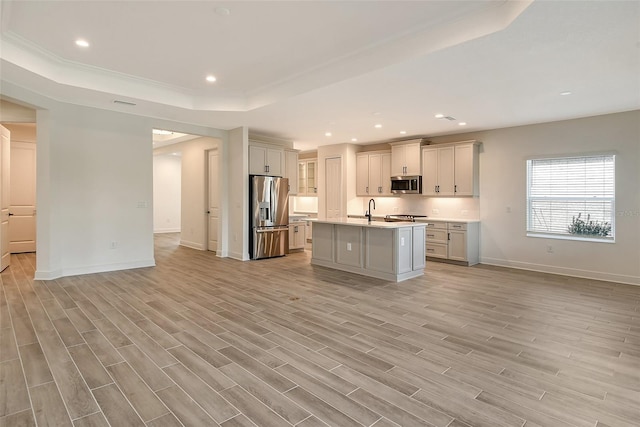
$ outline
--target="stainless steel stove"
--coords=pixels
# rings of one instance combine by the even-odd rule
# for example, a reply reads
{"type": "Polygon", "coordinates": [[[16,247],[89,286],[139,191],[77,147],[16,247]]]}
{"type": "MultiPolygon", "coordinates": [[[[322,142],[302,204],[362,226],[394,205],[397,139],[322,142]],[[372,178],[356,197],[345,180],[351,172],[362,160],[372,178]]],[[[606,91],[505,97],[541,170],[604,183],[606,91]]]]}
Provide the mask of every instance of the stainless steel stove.
{"type": "Polygon", "coordinates": [[[415,222],[416,217],[417,218],[425,218],[428,216],[424,215],[398,214],[400,215],[386,215],[384,219],[386,223],[387,222],[415,222]]]}

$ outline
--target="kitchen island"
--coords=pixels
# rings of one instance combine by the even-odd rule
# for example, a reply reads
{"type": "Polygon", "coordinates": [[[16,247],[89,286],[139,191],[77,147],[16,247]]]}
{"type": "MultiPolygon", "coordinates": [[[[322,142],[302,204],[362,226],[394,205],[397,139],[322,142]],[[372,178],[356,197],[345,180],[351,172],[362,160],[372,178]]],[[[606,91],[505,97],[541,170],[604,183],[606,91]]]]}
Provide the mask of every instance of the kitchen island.
{"type": "Polygon", "coordinates": [[[398,282],[423,275],[425,264],[425,224],[414,222],[385,222],[375,221],[369,222],[365,219],[340,218],[336,219],[318,220],[313,224],[312,253],[311,264],[398,282]]]}

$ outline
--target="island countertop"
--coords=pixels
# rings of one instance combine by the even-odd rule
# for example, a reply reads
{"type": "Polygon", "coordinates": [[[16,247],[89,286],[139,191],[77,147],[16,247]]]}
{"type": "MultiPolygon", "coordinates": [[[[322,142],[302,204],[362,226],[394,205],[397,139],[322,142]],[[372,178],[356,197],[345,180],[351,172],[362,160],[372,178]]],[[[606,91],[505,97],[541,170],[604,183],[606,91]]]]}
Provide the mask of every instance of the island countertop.
{"type": "Polygon", "coordinates": [[[320,223],[340,225],[348,225],[364,227],[377,228],[393,229],[416,226],[417,225],[425,225],[423,224],[418,224],[414,222],[395,222],[373,221],[369,222],[367,219],[351,218],[337,218],[327,219],[321,220],[319,219],[315,222],[320,223]]]}

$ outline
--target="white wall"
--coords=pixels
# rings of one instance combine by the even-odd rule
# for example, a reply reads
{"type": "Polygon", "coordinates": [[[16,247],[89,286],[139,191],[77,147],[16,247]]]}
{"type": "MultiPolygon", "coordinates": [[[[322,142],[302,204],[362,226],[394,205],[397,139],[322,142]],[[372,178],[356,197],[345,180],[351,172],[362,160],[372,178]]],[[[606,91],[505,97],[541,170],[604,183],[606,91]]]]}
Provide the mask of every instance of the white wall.
{"type": "Polygon", "coordinates": [[[483,142],[480,155],[480,183],[481,263],[629,283],[640,284],[640,125],[640,110],[594,117],[434,138],[432,142],[439,143],[476,139],[483,142]],[[531,156],[566,155],[598,152],[616,151],[616,240],[614,244],[526,237],[526,159],[531,156]],[[552,246],[554,253],[547,253],[547,246],[552,246]]]}
{"type": "Polygon", "coordinates": [[[249,236],[248,191],[249,180],[248,165],[248,129],[244,127],[229,130],[229,164],[234,166],[228,171],[229,182],[227,187],[229,192],[229,256],[236,259],[249,260],[249,253],[248,240],[249,236]]]}
{"type": "Polygon", "coordinates": [[[37,160],[38,164],[37,195],[39,210],[37,218],[38,237],[36,278],[44,279],[70,275],[154,265],[152,223],[152,167],[150,130],[140,124],[140,119],[133,116],[64,104],[60,104],[46,112],[38,112],[37,124],[38,142],[37,160]]]}
{"type": "Polygon", "coordinates": [[[181,232],[181,167],[182,159],[180,155],[170,154],[153,155],[153,215],[154,233],[181,232]]]}

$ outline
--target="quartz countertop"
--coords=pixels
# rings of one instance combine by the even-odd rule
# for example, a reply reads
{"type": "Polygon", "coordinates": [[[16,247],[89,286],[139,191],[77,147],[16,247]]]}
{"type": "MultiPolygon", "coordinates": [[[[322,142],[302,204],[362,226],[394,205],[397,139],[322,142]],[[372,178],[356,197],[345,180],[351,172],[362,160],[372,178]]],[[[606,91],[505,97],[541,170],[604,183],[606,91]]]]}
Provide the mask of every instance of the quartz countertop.
{"type": "Polygon", "coordinates": [[[375,228],[389,228],[387,229],[399,228],[415,226],[420,225],[424,225],[416,222],[395,222],[373,221],[369,222],[369,221],[365,219],[349,218],[332,218],[334,219],[317,220],[318,223],[357,226],[375,228]]]}

